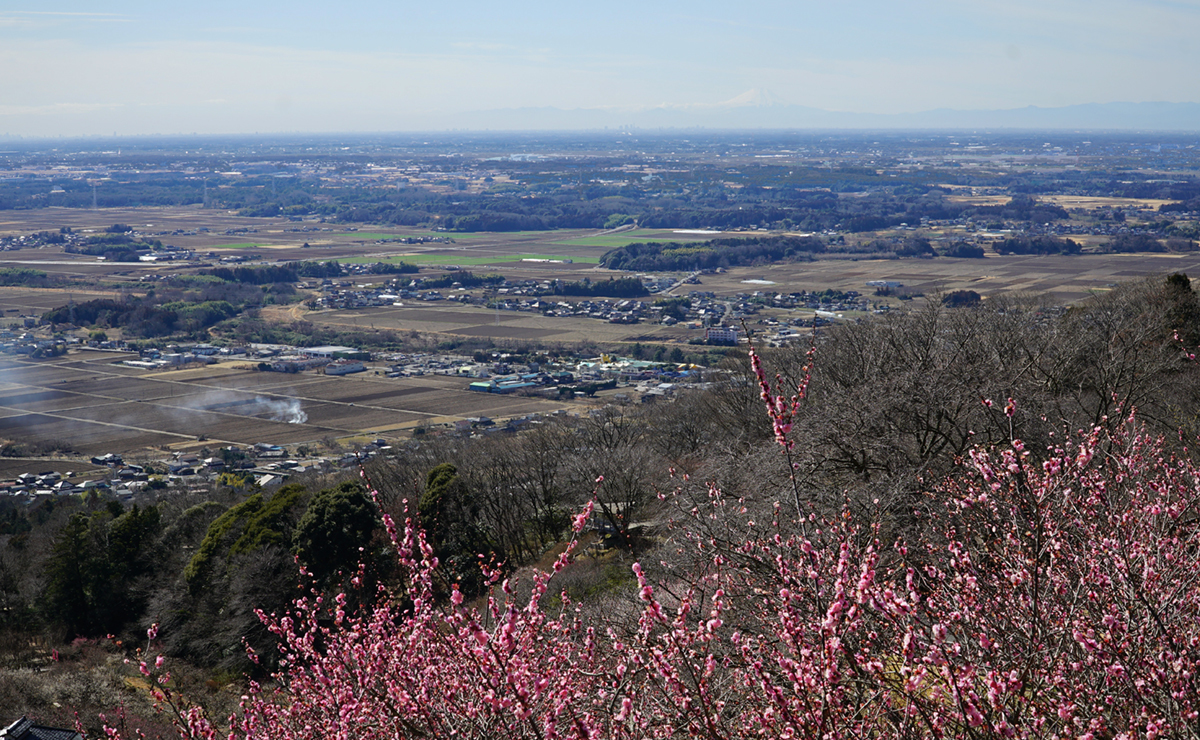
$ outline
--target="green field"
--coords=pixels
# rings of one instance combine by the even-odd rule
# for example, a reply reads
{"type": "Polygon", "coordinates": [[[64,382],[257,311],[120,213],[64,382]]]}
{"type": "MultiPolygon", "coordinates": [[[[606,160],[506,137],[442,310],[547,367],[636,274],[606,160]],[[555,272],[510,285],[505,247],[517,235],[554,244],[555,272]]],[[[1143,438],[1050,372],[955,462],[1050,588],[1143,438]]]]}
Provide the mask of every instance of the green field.
{"type": "Polygon", "coordinates": [[[392,255],[384,257],[353,257],[338,260],[344,263],[406,262],[420,264],[486,265],[513,262],[518,262],[524,259],[570,260],[575,263],[590,264],[598,264],[599,258],[591,257],[533,254],[501,255],[486,257],[466,257],[448,254],[418,254],[414,255],[392,255]]]}

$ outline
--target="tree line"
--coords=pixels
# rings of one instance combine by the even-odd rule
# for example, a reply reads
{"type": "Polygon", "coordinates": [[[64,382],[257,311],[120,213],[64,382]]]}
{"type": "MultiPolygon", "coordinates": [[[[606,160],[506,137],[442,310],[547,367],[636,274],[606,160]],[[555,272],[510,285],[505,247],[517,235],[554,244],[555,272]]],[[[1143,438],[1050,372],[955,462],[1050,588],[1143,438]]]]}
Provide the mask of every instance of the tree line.
{"type": "Polygon", "coordinates": [[[259,285],[296,282],[302,278],[325,278],[340,277],[346,274],[345,269],[335,260],[328,261],[310,261],[288,262],[276,265],[258,266],[219,267],[203,271],[199,274],[213,276],[225,281],[259,285]]]}
{"type": "Polygon", "coordinates": [[[246,310],[274,303],[286,303],[296,300],[295,289],[290,283],[274,283],[261,288],[256,283],[226,282],[214,276],[199,275],[174,278],[157,284],[143,296],[129,295],[118,299],[102,298],[59,306],[42,314],[42,320],[48,323],[92,327],[98,330],[120,328],[127,339],[149,339],[176,335],[207,339],[209,330],[242,314],[246,310]]]}
{"type": "Polygon", "coordinates": [[[141,255],[162,247],[161,240],[136,237],[122,231],[109,232],[102,235],[89,236],[81,243],[69,243],[64,248],[65,252],[102,257],[109,261],[126,262],[138,262],[141,255]]]}
{"type": "Polygon", "coordinates": [[[586,277],[579,281],[566,282],[559,280],[555,280],[552,286],[553,295],[629,298],[641,297],[649,295],[649,291],[637,277],[610,278],[602,280],[593,281],[586,277]]]}
{"type": "Polygon", "coordinates": [[[824,242],[814,237],[769,237],[723,238],[694,242],[637,242],[605,252],[600,259],[600,265],[609,269],[629,271],[693,271],[802,258],[826,251],[824,242]]]}
{"type": "Polygon", "coordinates": [[[419,280],[418,284],[421,289],[438,289],[452,287],[456,282],[465,288],[472,287],[495,286],[503,283],[506,279],[500,274],[485,274],[477,275],[469,271],[462,270],[449,273],[435,277],[426,277],[419,280]]]}

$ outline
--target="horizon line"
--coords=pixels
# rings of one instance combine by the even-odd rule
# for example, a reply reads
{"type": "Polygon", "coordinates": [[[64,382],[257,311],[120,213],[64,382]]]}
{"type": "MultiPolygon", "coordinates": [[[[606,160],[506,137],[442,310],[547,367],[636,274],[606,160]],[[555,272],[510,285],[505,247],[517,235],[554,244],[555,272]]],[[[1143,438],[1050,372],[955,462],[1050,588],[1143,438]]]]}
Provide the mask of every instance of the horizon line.
{"type": "Polygon", "coordinates": [[[0,141],[37,142],[41,141],[124,140],[173,138],[193,139],[214,138],[254,138],[300,136],[332,137],[399,136],[441,136],[457,134],[495,134],[499,135],[550,134],[577,135],[581,134],[680,133],[696,132],[733,134],[740,133],[958,133],[984,134],[1021,132],[1025,133],[1136,134],[1146,133],[1167,134],[1200,134],[1200,124],[1193,128],[1103,127],[1081,126],[893,126],[766,126],[762,127],[672,126],[653,127],[633,125],[575,128],[470,128],[363,130],[281,130],[277,131],[186,133],[91,134],[31,135],[0,133],[0,141]]]}

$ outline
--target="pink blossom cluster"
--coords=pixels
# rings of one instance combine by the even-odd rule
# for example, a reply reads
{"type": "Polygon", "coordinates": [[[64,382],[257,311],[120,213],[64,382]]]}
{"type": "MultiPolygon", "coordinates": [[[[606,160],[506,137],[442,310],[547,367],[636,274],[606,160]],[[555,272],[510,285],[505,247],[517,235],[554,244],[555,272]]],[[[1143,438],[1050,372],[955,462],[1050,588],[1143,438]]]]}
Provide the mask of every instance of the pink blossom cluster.
{"type": "MultiPolygon", "coordinates": [[[[739,502],[712,486],[703,505],[679,502],[671,541],[694,555],[687,573],[635,563],[629,621],[588,611],[550,588],[573,556],[573,542],[548,571],[533,574],[528,597],[517,598],[518,585],[489,570],[492,588],[483,606],[472,606],[454,589],[446,599],[436,595],[437,559],[415,522],[386,523],[405,576],[403,588],[360,613],[348,609],[346,595],[307,594],[288,615],[260,615],[281,642],[282,666],[269,684],[251,684],[238,714],[217,725],[173,696],[161,663],[141,666],[176,712],[184,738],[267,740],[459,737],[466,738],[1135,738],[1196,737],[1200,726],[1200,467],[1165,453],[1161,440],[1145,436],[1132,418],[1114,433],[1096,429],[1047,452],[1039,465],[1022,442],[974,451],[963,475],[936,488],[920,542],[882,542],[880,525],[853,516],[809,517],[803,530],[777,512],[771,522],[732,521],[750,516],[739,502]],[[732,542],[713,536],[713,520],[748,534],[732,542]]],[[[772,396],[756,357],[751,355],[777,433],[786,436],[795,401],[772,396]]],[[[573,520],[578,534],[588,512],[573,520]]]]}
{"type": "Polygon", "coordinates": [[[750,364],[760,388],[760,397],[764,403],[771,422],[776,441],[788,451],[794,448],[795,442],[790,437],[799,405],[805,399],[811,379],[811,373],[816,347],[814,343],[810,348],[806,358],[806,362],[801,369],[802,377],[790,398],[783,389],[784,384],[781,376],[776,375],[773,383],[769,378],[763,366],[761,359],[752,343],[749,347],[750,364]]]}

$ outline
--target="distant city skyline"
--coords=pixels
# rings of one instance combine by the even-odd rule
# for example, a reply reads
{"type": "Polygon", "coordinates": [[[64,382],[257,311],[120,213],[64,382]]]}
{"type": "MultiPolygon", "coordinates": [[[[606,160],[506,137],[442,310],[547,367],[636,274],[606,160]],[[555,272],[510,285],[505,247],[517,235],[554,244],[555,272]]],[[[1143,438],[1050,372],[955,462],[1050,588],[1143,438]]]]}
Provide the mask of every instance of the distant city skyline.
{"type": "MultiPolygon", "coordinates": [[[[336,5],[312,0],[175,5],[135,0],[66,0],[0,9],[0,135],[41,136],[397,131],[411,130],[585,127],[660,120],[665,126],[722,125],[712,111],[744,108],[753,126],[755,109],[803,113],[804,109],[899,117],[940,108],[964,111],[1062,107],[1093,103],[1200,102],[1200,3],[1196,0],[1065,0],[986,3],[973,0],[802,2],[751,0],[736,5],[708,0],[638,3],[622,0],[586,5],[535,0],[505,4],[466,0],[452,5],[356,0],[336,5]]],[[[828,125],[855,125],[853,116],[827,118],[828,125]]]]}

